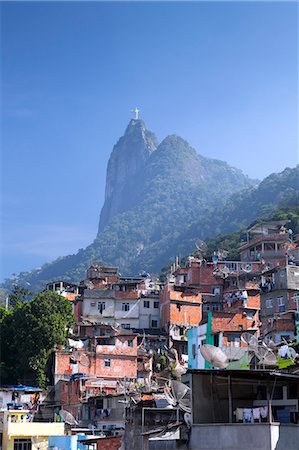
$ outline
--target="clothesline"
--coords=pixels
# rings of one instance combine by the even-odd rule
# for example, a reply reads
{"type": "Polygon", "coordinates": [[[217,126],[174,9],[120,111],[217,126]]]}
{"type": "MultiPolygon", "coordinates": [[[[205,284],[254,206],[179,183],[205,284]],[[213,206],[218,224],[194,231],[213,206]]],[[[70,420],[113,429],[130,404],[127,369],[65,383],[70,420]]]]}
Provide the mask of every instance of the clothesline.
{"type": "Polygon", "coordinates": [[[266,419],[268,416],[268,409],[267,405],[262,407],[248,408],[236,408],[235,412],[234,413],[236,417],[236,422],[250,423],[254,423],[261,422],[262,419],[266,419]]]}

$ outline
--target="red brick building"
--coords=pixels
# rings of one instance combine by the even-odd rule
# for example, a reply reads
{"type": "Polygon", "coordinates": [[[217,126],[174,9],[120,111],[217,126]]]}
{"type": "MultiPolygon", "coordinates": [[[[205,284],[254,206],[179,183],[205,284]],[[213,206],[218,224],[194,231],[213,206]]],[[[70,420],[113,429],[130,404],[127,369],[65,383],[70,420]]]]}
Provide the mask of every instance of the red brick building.
{"type": "Polygon", "coordinates": [[[188,348],[187,347],[187,330],[190,328],[199,324],[202,318],[202,297],[198,290],[192,287],[187,286],[184,276],[185,269],[178,269],[176,273],[176,277],[173,281],[169,281],[161,292],[160,297],[160,318],[161,326],[164,327],[173,343],[180,356],[185,355],[187,359],[188,348]]]}

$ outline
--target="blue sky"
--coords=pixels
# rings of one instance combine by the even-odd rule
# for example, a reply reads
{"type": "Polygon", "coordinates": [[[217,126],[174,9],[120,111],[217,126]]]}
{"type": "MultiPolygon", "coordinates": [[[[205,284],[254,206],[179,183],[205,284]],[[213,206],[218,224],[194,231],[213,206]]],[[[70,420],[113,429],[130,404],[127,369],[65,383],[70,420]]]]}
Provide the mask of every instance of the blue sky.
{"type": "Polygon", "coordinates": [[[21,270],[29,270],[57,257],[73,252],[91,242],[95,236],[104,195],[106,166],[112,147],[123,132],[130,118],[130,109],[138,105],[148,128],[155,132],[160,140],[169,134],[176,133],[187,140],[203,155],[225,160],[256,179],[298,163],[297,109],[298,49],[298,4],[283,2],[193,2],[189,3],[105,2],[2,2],[2,62],[2,177],[2,277],[21,270]]]}

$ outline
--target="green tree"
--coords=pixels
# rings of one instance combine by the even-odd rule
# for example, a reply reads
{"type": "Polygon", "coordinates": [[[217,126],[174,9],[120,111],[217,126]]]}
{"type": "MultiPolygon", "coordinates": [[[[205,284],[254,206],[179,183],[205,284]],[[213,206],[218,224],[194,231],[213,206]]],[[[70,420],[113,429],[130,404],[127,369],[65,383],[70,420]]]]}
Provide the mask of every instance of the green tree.
{"type": "Polygon", "coordinates": [[[31,382],[36,382],[39,386],[44,387],[47,385],[48,381],[46,370],[46,365],[55,345],[64,343],[70,328],[74,322],[71,302],[53,291],[44,291],[36,296],[32,301],[17,302],[13,310],[6,314],[2,315],[2,341],[1,345],[2,355],[2,383],[31,382]]]}
{"type": "Polygon", "coordinates": [[[24,288],[17,285],[14,285],[10,294],[8,294],[9,303],[9,307],[13,309],[15,306],[30,299],[32,295],[30,291],[30,290],[24,288]]]}

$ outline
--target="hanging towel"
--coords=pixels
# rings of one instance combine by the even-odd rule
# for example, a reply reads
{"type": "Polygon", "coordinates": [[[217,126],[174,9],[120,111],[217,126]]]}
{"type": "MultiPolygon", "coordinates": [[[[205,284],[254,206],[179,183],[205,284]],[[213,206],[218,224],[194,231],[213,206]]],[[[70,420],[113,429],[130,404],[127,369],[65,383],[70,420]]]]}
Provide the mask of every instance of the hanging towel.
{"type": "Polygon", "coordinates": [[[237,408],[236,411],[236,420],[237,422],[242,421],[243,421],[243,409],[241,408],[237,408]]]}
{"type": "Polygon", "coordinates": [[[260,407],[260,414],[262,418],[267,418],[268,414],[268,407],[266,406],[262,407],[260,407]]]}
{"type": "Polygon", "coordinates": [[[253,408],[253,419],[256,420],[260,420],[260,408],[253,408]]]}
{"type": "Polygon", "coordinates": [[[248,408],[244,408],[243,410],[243,414],[244,420],[246,423],[253,423],[253,418],[252,409],[248,408]]]}

